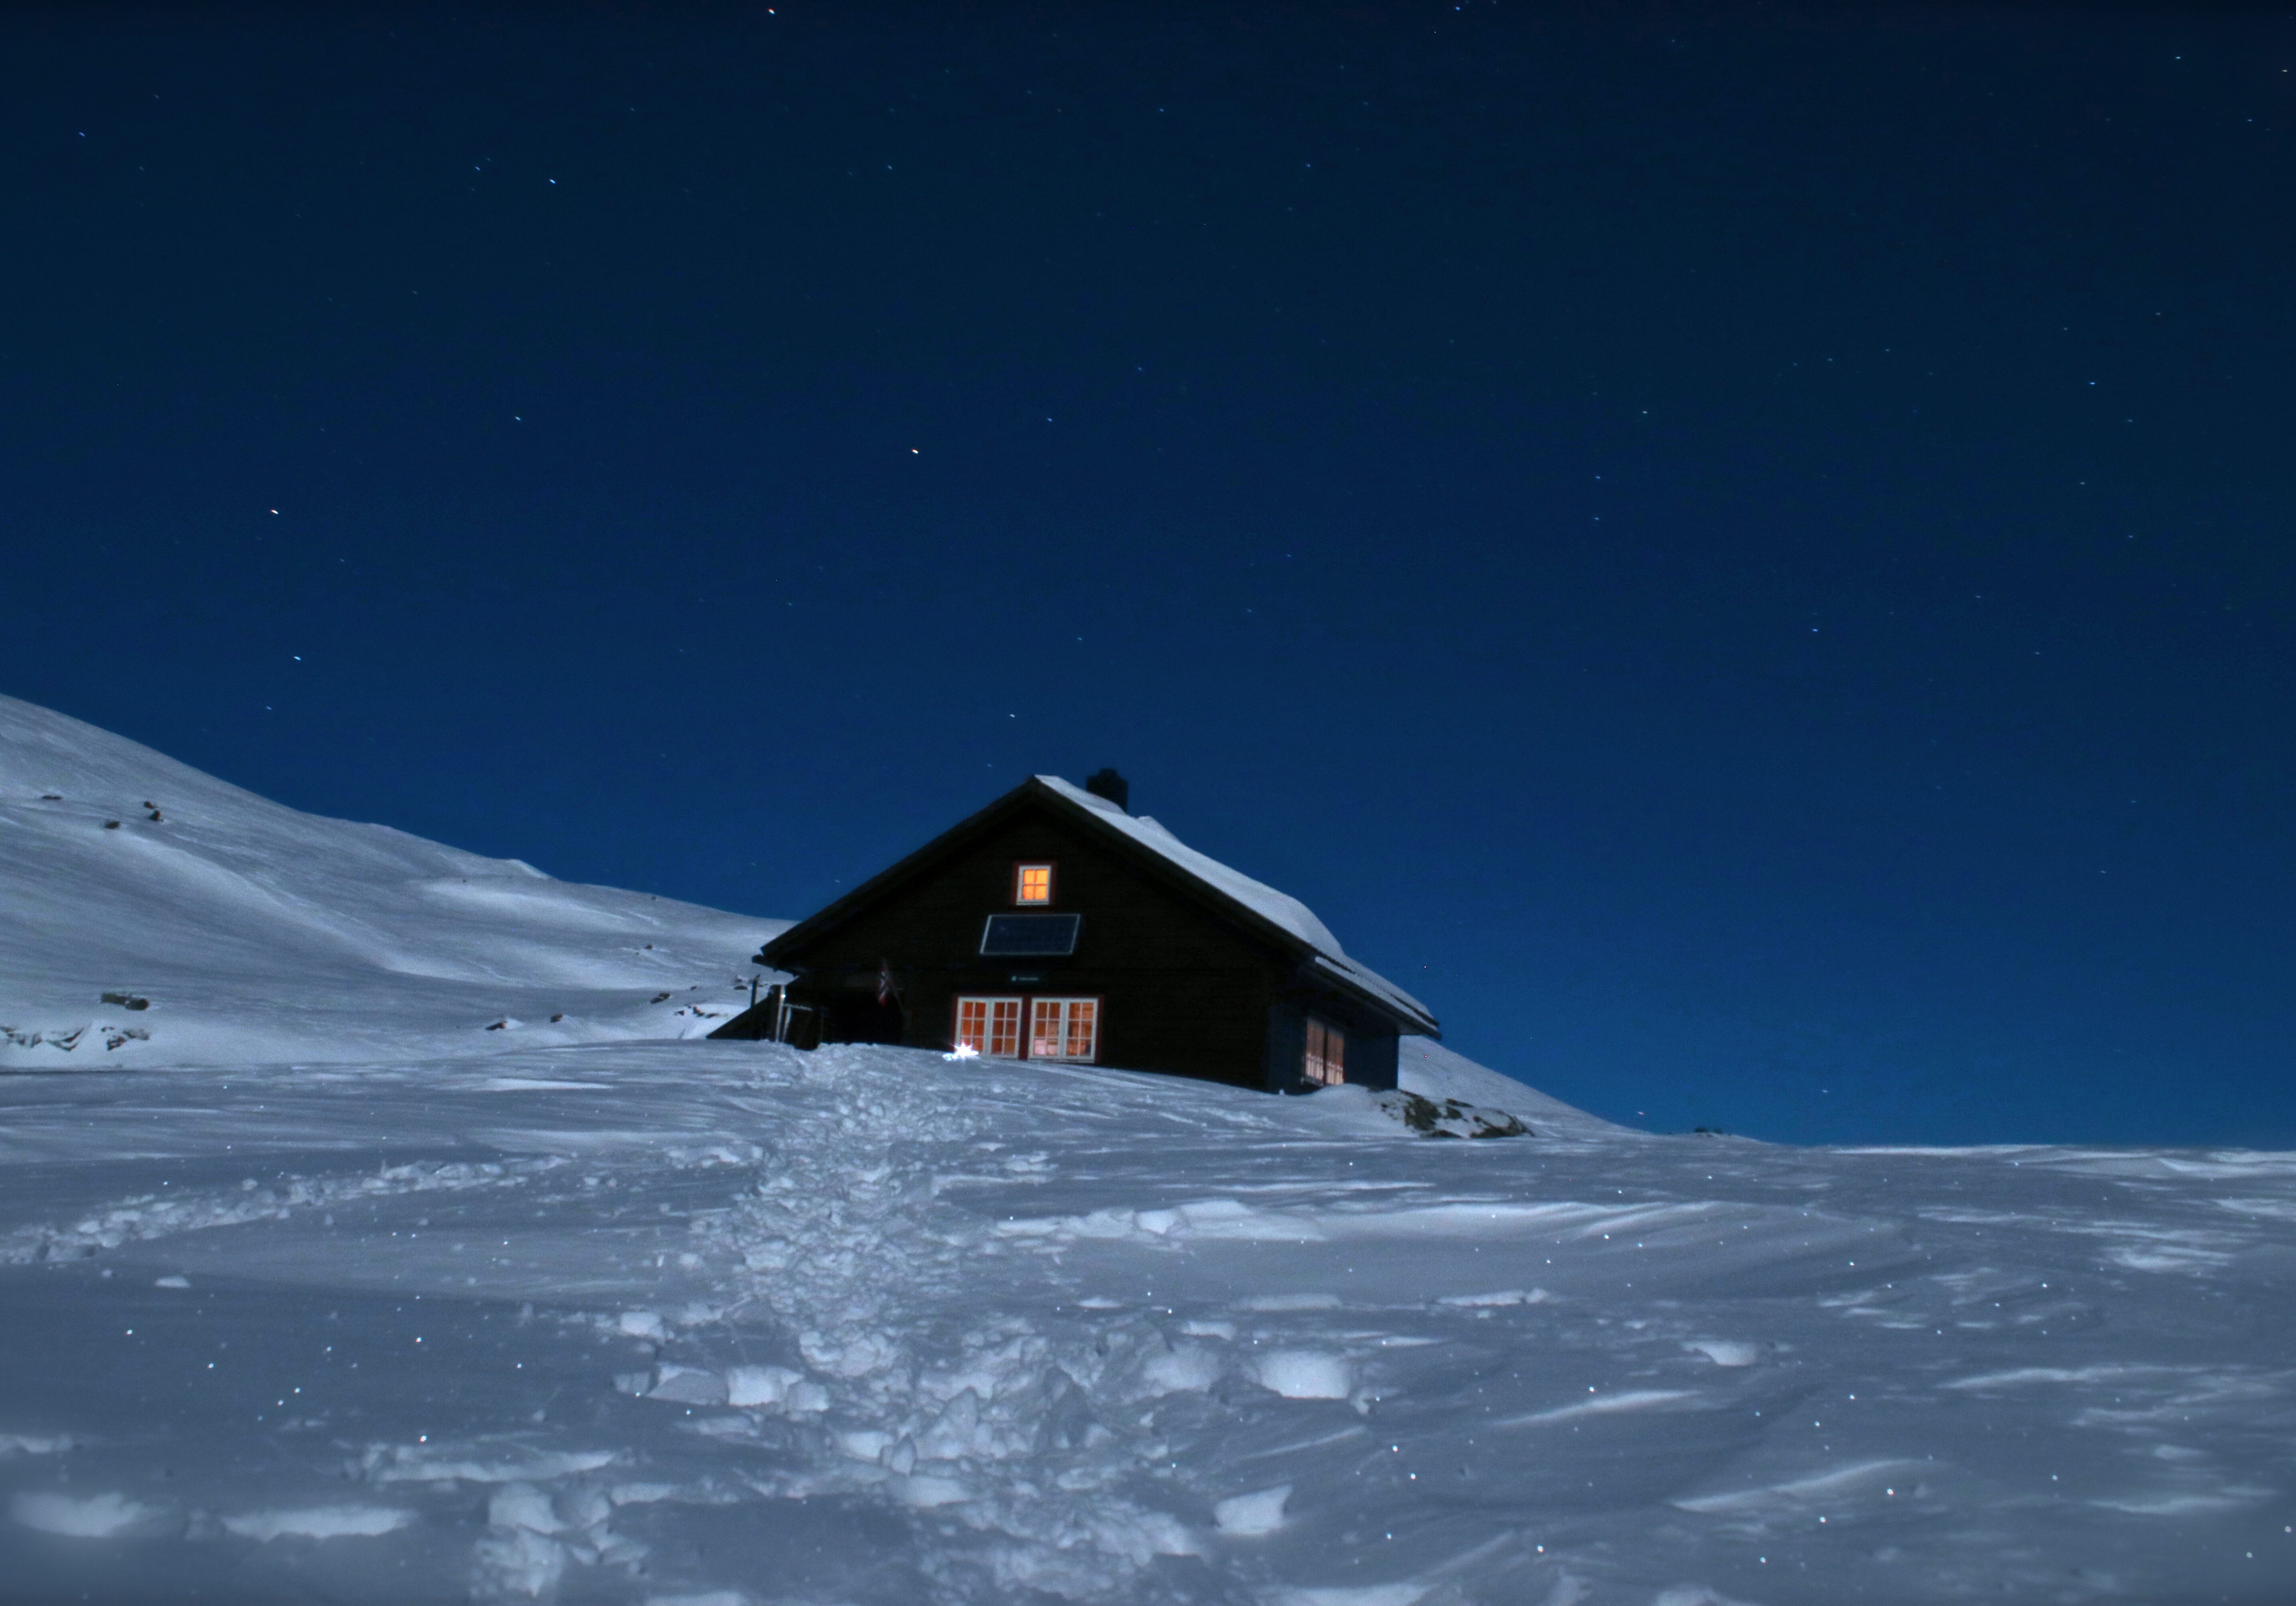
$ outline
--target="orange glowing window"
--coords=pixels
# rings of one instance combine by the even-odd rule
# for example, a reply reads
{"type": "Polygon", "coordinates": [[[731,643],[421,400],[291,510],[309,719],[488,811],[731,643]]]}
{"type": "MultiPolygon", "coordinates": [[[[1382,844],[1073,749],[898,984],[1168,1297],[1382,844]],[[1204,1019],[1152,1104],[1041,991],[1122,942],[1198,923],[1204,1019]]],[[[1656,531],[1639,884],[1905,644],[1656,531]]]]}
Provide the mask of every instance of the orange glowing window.
{"type": "Polygon", "coordinates": [[[1025,863],[1016,866],[1014,901],[1017,905],[1047,905],[1051,904],[1054,866],[1049,863],[1025,863]]]}
{"type": "Polygon", "coordinates": [[[1304,1072],[1307,1080],[1320,1085],[1338,1085],[1345,1083],[1344,1062],[1345,1041],[1341,1029],[1310,1016],[1307,1021],[1304,1072]]]}
{"type": "Polygon", "coordinates": [[[1096,1058],[1099,1017],[1099,1000],[1089,998],[1040,998],[1033,1000],[1032,1024],[1029,1038],[1029,1058],[1087,1062],[1096,1058]]]}
{"type": "Polygon", "coordinates": [[[1023,1000],[1018,997],[960,997],[957,1001],[956,1043],[987,1056],[1019,1058],[1023,1000]]]}

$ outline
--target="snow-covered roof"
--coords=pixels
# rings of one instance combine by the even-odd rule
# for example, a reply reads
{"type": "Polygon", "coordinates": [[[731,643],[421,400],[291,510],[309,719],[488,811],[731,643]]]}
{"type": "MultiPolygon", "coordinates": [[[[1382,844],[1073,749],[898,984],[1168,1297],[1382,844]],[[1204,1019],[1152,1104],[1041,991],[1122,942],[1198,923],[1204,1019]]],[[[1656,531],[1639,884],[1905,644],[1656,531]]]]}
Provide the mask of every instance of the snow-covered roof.
{"type": "Polygon", "coordinates": [[[1185,844],[1152,818],[1131,815],[1109,800],[1088,792],[1056,776],[1037,775],[1035,781],[1062,799],[1093,814],[1102,823],[1138,843],[1204,885],[1300,941],[1313,951],[1316,965],[1357,989],[1417,1019],[1431,1033],[1437,1025],[1431,1011],[1416,999],[1346,955],[1336,937],[1306,904],[1185,844]]]}

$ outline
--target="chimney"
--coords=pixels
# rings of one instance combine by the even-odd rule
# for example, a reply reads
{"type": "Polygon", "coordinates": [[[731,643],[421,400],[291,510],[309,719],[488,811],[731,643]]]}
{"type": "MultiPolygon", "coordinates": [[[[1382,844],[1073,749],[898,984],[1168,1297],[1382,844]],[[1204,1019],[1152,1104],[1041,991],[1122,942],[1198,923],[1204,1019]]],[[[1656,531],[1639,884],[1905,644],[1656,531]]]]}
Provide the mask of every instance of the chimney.
{"type": "Polygon", "coordinates": [[[1086,779],[1085,787],[1087,793],[1112,803],[1121,811],[1128,811],[1128,783],[1114,768],[1103,768],[1086,779]]]}

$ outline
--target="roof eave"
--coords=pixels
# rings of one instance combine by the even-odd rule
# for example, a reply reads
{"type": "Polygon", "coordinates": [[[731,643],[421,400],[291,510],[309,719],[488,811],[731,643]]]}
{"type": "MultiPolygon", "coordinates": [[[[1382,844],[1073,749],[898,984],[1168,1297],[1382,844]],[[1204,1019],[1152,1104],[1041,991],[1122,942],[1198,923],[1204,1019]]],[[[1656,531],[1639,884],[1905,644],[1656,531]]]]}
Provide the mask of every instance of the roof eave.
{"type": "Polygon", "coordinates": [[[761,958],[776,961],[788,953],[789,949],[826,935],[879,895],[924,866],[958,840],[968,836],[1016,804],[1029,791],[1045,792],[1032,775],[1027,781],[994,799],[988,804],[767,942],[760,950],[761,958]]]}

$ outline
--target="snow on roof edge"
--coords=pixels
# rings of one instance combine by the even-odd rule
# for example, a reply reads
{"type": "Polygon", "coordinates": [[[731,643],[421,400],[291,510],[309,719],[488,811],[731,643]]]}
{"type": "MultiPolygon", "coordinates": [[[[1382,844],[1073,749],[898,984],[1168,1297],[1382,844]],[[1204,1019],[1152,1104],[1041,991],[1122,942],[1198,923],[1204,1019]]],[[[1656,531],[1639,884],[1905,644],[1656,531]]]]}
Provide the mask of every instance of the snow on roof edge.
{"type": "Polygon", "coordinates": [[[1104,821],[1180,869],[1315,949],[1318,964],[1360,990],[1435,1027],[1434,1016],[1422,1002],[1346,955],[1336,937],[1304,903],[1185,844],[1152,818],[1133,816],[1112,803],[1054,775],[1037,775],[1036,780],[1070,803],[1094,811],[1104,821]]]}
{"type": "Polygon", "coordinates": [[[1320,967],[1327,968],[1363,991],[1380,998],[1402,1012],[1413,1016],[1424,1023],[1431,1035],[1437,1033],[1438,1024],[1430,1010],[1417,1000],[1377,974],[1350,960],[1335,960],[1327,955],[1317,953],[1315,962],[1320,967]]]}

